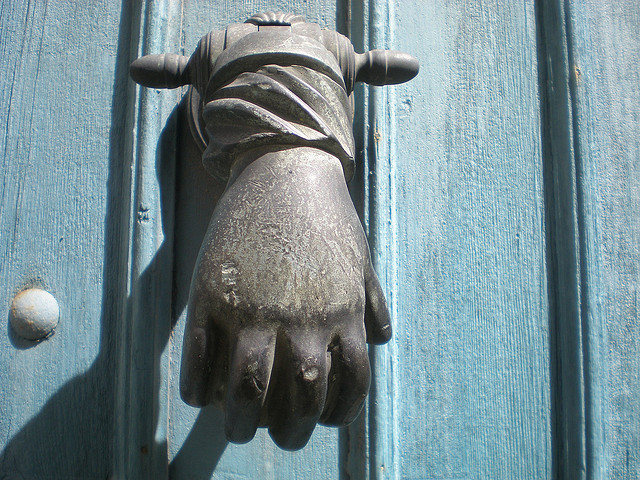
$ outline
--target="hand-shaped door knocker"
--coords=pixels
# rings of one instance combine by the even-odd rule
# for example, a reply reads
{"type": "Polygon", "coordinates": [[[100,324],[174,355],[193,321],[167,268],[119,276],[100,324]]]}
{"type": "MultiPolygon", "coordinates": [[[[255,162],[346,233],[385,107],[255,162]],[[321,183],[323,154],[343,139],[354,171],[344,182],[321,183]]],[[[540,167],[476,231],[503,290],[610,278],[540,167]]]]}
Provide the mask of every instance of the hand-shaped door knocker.
{"type": "Polygon", "coordinates": [[[190,119],[193,134],[202,147],[204,165],[211,174],[228,180],[227,188],[216,206],[200,251],[191,286],[181,368],[181,395],[192,406],[217,405],[225,411],[225,434],[230,441],[241,443],[252,440],[258,426],[266,426],[277,445],[288,450],[303,448],[317,423],[341,427],[356,419],[370,387],[370,367],[365,342],[380,344],[390,340],[391,330],[385,299],[371,261],[367,240],[345,185],[354,172],[354,144],[350,95],[357,80],[379,85],[407,82],[418,73],[418,60],[401,52],[376,50],[356,55],[349,40],[336,32],[325,30],[297,15],[268,12],[203,37],[191,58],[169,54],[144,56],[131,64],[133,80],[147,87],[170,88],[190,84],[190,119]]]}

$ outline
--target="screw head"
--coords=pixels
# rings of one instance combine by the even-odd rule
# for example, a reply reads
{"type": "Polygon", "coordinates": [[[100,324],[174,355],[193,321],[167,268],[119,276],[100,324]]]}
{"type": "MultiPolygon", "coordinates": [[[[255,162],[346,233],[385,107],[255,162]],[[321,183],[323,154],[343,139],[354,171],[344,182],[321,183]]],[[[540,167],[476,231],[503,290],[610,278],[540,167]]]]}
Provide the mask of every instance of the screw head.
{"type": "Polygon", "coordinates": [[[50,335],[58,324],[59,318],[59,305],[55,298],[49,293],[41,289],[35,288],[31,288],[18,293],[13,299],[10,312],[10,323],[15,333],[24,338],[30,340],[40,340],[50,335]]]}

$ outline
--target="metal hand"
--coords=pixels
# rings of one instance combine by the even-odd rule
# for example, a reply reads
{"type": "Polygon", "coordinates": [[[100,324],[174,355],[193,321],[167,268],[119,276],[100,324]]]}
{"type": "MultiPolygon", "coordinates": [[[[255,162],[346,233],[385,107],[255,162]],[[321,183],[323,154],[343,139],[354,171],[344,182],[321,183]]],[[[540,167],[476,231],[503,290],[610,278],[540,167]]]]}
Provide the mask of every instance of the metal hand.
{"type": "Polygon", "coordinates": [[[193,280],[182,361],[181,388],[183,399],[196,407],[215,403],[225,410],[225,431],[229,440],[242,443],[251,440],[258,426],[267,426],[275,442],[284,449],[297,449],[305,445],[317,422],[338,426],[349,424],[359,413],[369,388],[370,370],[365,341],[382,344],[390,339],[391,331],[385,300],[371,263],[365,236],[347,190],[340,161],[333,156],[313,148],[296,148],[253,157],[223,195],[215,211],[202,247],[193,280]]]}

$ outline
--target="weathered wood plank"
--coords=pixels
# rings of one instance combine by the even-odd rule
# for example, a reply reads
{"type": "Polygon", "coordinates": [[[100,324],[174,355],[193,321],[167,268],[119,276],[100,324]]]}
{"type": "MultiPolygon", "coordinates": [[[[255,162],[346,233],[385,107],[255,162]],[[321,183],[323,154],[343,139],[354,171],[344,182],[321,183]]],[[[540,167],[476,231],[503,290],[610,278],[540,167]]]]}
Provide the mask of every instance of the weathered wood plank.
{"type": "Polygon", "coordinates": [[[37,345],[27,344],[14,336],[5,322],[0,342],[0,478],[107,478],[112,472],[114,441],[116,345],[125,306],[128,246],[129,177],[127,165],[131,109],[128,100],[133,90],[127,78],[130,9],[113,2],[41,2],[19,1],[3,2],[0,8],[0,127],[3,131],[0,149],[2,161],[0,199],[0,313],[6,323],[12,296],[27,286],[37,285],[51,292],[59,300],[61,321],[54,335],[37,345]]]}
{"type": "Polygon", "coordinates": [[[352,2],[350,20],[343,4],[299,2],[270,5],[260,1],[213,5],[191,1],[125,5],[3,2],[0,13],[2,173],[0,196],[0,302],[7,318],[11,297],[26,286],[40,286],[55,294],[63,314],[56,335],[33,347],[6,330],[0,341],[0,475],[34,477],[236,478],[548,478],[554,474],[577,479],[585,465],[588,478],[633,478],[640,474],[638,277],[640,112],[638,61],[639,7],[629,0],[613,7],[592,1],[568,1],[566,10],[534,11],[532,2],[505,5],[492,2],[426,6],[418,2],[352,2]],[[357,112],[360,146],[365,150],[364,209],[376,262],[394,313],[395,335],[392,344],[375,349],[373,397],[365,415],[339,443],[337,430],[319,428],[304,451],[291,454],[278,450],[263,430],[248,446],[228,445],[222,435],[222,416],[212,408],[199,412],[181,403],[177,391],[184,308],[194,261],[215,200],[224,187],[205,175],[187,130],[180,133],[175,229],[173,218],[173,154],[178,112],[171,113],[177,94],[141,90],[135,111],[127,68],[131,56],[183,48],[189,54],[202,34],[266,8],[293,10],[332,28],[338,23],[352,30],[360,47],[399,48],[421,57],[422,74],[409,85],[359,90],[368,107],[357,112]],[[175,253],[173,304],[168,293],[175,253]],[[536,38],[536,18],[548,29],[536,38]],[[566,14],[567,44],[550,45],[563,40],[566,14]]]}
{"type": "Polygon", "coordinates": [[[367,146],[370,176],[370,231],[378,269],[392,305],[395,333],[390,345],[376,349],[375,403],[370,409],[372,456],[369,473],[376,478],[549,478],[551,473],[549,340],[543,217],[544,203],[537,80],[536,27],[533,2],[458,2],[448,5],[401,1],[371,4],[369,41],[371,46],[395,48],[417,54],[422,71],[413,82],[369,94],[372,105],[367,146]]]}
{"type": "MultiPolygon", "coordinates": [[[[120,438],[116,457],[119,477],[156,479],[167,477],[166,398],[168,387],[161,374],[161,369],[169,359],[163,354],[171,331],[171,302],[173,265],[174,193],[176,127],[174,111],[181,95],[176,91],[157,91],[139,88],[136,102],[131,165],[132,175],[131,204],[127,217],[130,223],[131,238],[129,294],[123,332],[119,344],[120,365],[117,398],[119,408],[117,437],[120,438]]],[[[172,51],[178,48],[180,36],[180,6],[177,2],[163,1],[146,1],[141,4],[138,18],[131,21],[139,27],[134,33],[137,47],[130,57],[135,58],[151,52],[172,51]]]]}
{"type": "Polygon", "coordinates": [[[582,288],[581,303],[585,345],[586,445],[587,449],[586,468],[588,478],[637,478],[640,474],[640,322],[638,292],[640,285],[640,138],[640,75],[637,68],[640,58],[640,5],[632,0],[611,4],[595,1],[569,1],[567,5],[568,40],[578,188],[582,288]]]}

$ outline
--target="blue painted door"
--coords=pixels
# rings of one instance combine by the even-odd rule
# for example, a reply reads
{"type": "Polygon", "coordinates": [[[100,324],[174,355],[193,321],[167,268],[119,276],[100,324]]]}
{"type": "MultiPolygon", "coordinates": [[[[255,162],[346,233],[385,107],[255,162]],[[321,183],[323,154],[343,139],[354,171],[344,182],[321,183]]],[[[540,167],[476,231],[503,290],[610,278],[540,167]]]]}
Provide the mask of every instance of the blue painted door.
{"type": "Polygon", "coordinates": [[[638,308],[640,281],[640,73],[640,5],[628,0],[611,5],[595,0],[424,3],[416,0],[230,1],[191,0],[55,2],[16,0],[0,5],[0,111],[2,174],[0,199],[0,304],[6,324],[0,336],[0,478],[349,479],[640,478],[640,325],[638,308]],[[422,71],[412,82],[396,87],[359,87],[355,93],[359,175],[350,187],[368,233],[374,259],[391,308],[395,332],[390,344],[370,349],[374,380],[366,408],[353,426],[340,430],[318,427],[306,448],[294,453],[279,451],[263,431],[247,445],[226,444],[219,411],[186,407],[177,392],[185,303],[195,258],[212,209],[224,186],[205,175],[179,103],[184,91],[138,90],[128,78],[129,61],[144,53],[191,53],[201,35],[265,9],[289,10],[349,35],[359,50],[392,47],[419,57],[422,71]],[[30,286],[50,291],[60,306],[60,322],[53,335],[40,342],[24,341],[8,326],[12,297],[30,286]]]}

